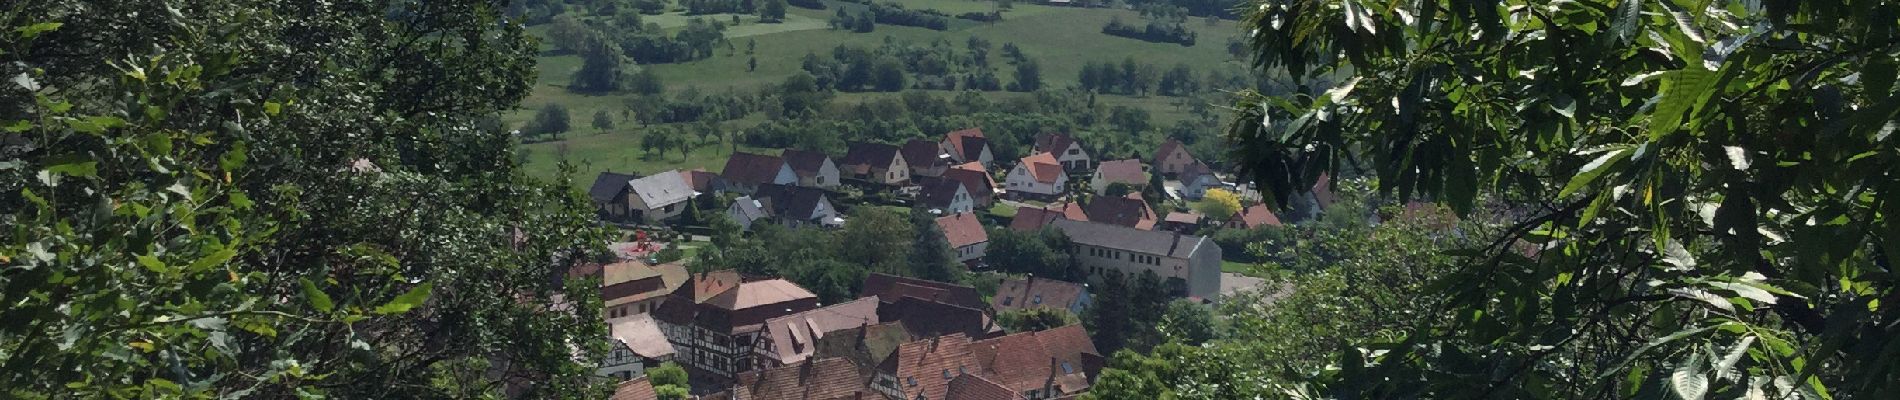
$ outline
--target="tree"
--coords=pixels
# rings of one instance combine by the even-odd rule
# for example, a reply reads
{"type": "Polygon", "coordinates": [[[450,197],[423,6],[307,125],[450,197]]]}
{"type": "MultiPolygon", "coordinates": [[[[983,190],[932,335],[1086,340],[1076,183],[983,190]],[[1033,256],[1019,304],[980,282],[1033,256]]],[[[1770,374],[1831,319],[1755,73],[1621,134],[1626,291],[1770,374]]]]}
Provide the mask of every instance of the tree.
{"type": "MultiPolygon", "coordinates": [[[[767,0],[761,10],[761,18],[763,22],[774,23],[782,22],[785,18],[787,5],[785,0],[767,0]]],[[[751,54],[752,49],[752,45],[748,43],[748,54],[751,54]]]]}
{"type": "Polygon", "coordinates": [[[747,71],[750,72],[756,71],[757,65],[757,57],[748,57],[747,66],[747,71]]]}
{"type": "Polygon", "coordinates": [[[284,2],[169,1],[113,2],[45,1],[8,11],[0,107],[7,110],[0,188],[0,321],[0,398],[289,398],[472,398],[514,395],[536,398],[595,398],[606,389],[592,373],[605,349],[596,288],[549,279],[590,258],[606,237],[568,182],[530,179],[510,158],[516,137],[479,121],[517,107],[531,87],[536,42],[492,2],[446,0],[398,3],[343,2],[331,8],[284,2]]]}
{"type": "Polygon", "coordinates": [[[837,254],[839,260],[865,266],[871,271],[897,275],[906,275],[914,239],[914,225],[910,223],[905,215],[884,208],[874,207],[857,207],[850,211],[844,227],[839,231],[833,254],[837,254]]]}
{"type": "Polygon", "coordinates": [[[1104,189],[1104,195],[1111,197],[1123,197],[1134,192],[1134,187],[1124,182],[1115,182],[1107,185],[1104,189]]]}
{"type": "Polygon", "coordinates": [[[597,37],[590,37],[577,51],[583,60],[581,68],[573,74],[569,89],[576,92],[597,93],[616,91],[626,86],[628,80],[625,71],[628,64],[617,46],[597,37]]]}
{"type": "Polygon", "coordinates": [[[1182,299],[1169,302],[1158,328],[1169,342],[1180,343],[1191,345],[1200,345],[1215,338],[1215,323],[1211,312],[1207,307],[1192,301],[1182,299]]]}
{"type": "Polygon", "coordinates": [[[1235,193],[1222,189],[1208,189],[1201,200],[1194,205],[1196,209],[1212,221],[1227,221],[1234,217],[1241,209],[1239,198],[1235,193]]]}
{"type": "Polygon", "coordinates": [[[523,130],[525,134],[534,134],[559,135],[570,130],[571,120],[568,110],[559,103],[550,102],[540,108],[532,119],[523,130]]]}
{"type": "MultiPolygon", "coordinates": [[[[1262,66],[1283,69],[1303,84],[1294,97],[1245,96],[1231,133],[1245,150],[1239,165],[1278,206],[1325,174],[1360,168],[1377,175],[1380,190],[1403,199],[1428,198],[1471,216],[1493,199],[1521,212],[1500,223],[1504,231],[1467,250],[1437,292],[1453,300],[1441,308],[1452,316],[1390,338],[1359,342],[1354,346],[1385,349],[1366,360],[1376,369],[1349,368],[1319,382],[1343,397],[1634,397],[1655,394],[1819,398],[1823,394],[1877,397],[1900,390],[1893,361],[1874,349],[1900,347],[1891,331],[1900,309],[1868,306],[1895,293],[1894,281],[1884,277],[1900,252],[1890,183],[1896,156],[1883,150],[1900,98],[1892,95],[1898,33],[1889,28],[1894,2],[1775,2],[1764,4],[1584,1],[1541,10],[1521,0],[1447,7],[1435,1],[1418,15],[1410,5],[1328,1],[1346,7],[1269,7],[1254,11],[1262,66]],[[1341,19],[1327,36],[1295,31],[1341,19]],[[1393,19],[1398,11],[1425,17],[1418,21],[1393,19]]],[[[1339,359],[1360,360],[1349,347],[1339,359]]]]}
{"type": "Polygon", "coordinates": [[[687,372],[680,366],[675,363],[669,361],[646,371],[650,383],[656,387],[661,386],[669,386],[688,387],[689,383],[689,377],[687,372]]]}
{"type": "Polygon", "coordinates": [[[594,115],[591,126],[596,129],[604,131],[614,129],[614,124],[611,115],[605,110],[598,110],[594,115]]]}
{"type": "Polygon", "coordinates": [[[652,68],[640,68],[640,70],[629,76],[625,85],[628,90],[640,95],[658,95],[664,93],[665,89],[664,83],[658,75],[654,72],[652,68]]]}
{"type": "Polygon", "coordinates": [[[906,81],[903,64],[891,56],[877,58],[871,69],[871,73],[873,85],[877,91],[892,92],[903,90],[906,85],[906,81]]]}
{"type": "Polygon", "coordinates": [[[548,43],[554,46],[556,50],[566,52],[580,52],[584,46],[596,41],[598,33],[585,25],[572,15],[561,15],[553,19],[545,34],[548,43]]]}
{"type": "Polygon", "coordinates": [[[1032,92],[1040,89],[1042,85],[1042,81],[1039,64],[1035,61],[1026,59],[1016,64],[1015,79],[1011,86],[1012,91],[1027,92],[1032,92]]]}
{"type": "Polygon", "coordinates": [[[1041,331],[1079,323],[1078,319],[1067,310],[1044,307],[1038,307],[1005,311],[997,315],[996,320],[997,324],[1012,333],[1041,331]]]}
{"type": "Polygon", "coordinates": [[[934,215],[920,209],[913,209],[910,214],[910,224],[913,228],[915,235],[908,260],[909,264],[908,275],[916,278],[944,282],[961,282],[961,270],[954,250],[950,245],[942,229],[935,221],[934,215]]]}

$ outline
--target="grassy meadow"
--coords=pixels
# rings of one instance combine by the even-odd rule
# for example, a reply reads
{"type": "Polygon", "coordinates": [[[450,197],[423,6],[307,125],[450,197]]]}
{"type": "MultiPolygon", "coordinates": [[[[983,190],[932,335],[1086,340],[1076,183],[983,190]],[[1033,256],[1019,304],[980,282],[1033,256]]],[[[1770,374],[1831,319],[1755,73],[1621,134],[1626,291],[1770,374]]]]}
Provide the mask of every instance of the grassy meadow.
{"type": "MultiPolygon", "coordinates": [[[[828,56],[834,47],[845,44],[875,47],[889,39],[924,44],[941,39],[961,48],[970,37],[980,37],[992,42],[991,58],[998,77],[1006,83],[1013,80],[1014,69],[1002,57],[1001,46],[1012,42],[1041,65],[1045,86],[1073,87],[1084,63],[1132,58],[1165,69],[1177,63],[1188,64],[1200,75],[1213,68],[1235,68],[1240,64],[1225,52],[1226,41],[1240,31],[1234,20],[1211,23],[1195,17],[1184,24],[1199,35],[1195,46],[1147,42],[1101,34],[1101,27],[1115,17],[1132,24],[1144,21],[1134,10],[1058,7],[1019,3],[1003,13],[1004,20],[988,24],[954,18],[948,31],[880,24],[870,34],[828,29],[827,22],[840,6],[853,11],[864,6],[852,3],[827,2],[832,7],[821,11],[790,6],[785,22],[772,24],[759,23],[756,15],[740,15],[741,23],[728,27],[729,48],[718,49],[713,57],[686,63],[647,65],[665,82],[669,93],[694,88],[704,93],[743,92],[778,83],[801,70],[800,61],[807,53],[828,56]],[[756,56],[758,69],[747,72],[747,60],[756,56]],[[746,55],[747,41],[756,42],[754,54],[746,55]]],[[[518,126],[546,103],[560,103],[570,110],[573,129],[556,140],[523,144],[529,170],[543,177],[553,174],[557,160],[565,159],[578,165],[582,185],[600,170],[646,173],[672,168],[720,170],[730,145],[704,145],[683,158],[676,152],[664,157],[648,157],[638,146],[643,129],[620,114],[632,95],[593,95],[572,93],[564,89],[581,63],[579,56],[544,53],[539,59],[539,75],[534,90],[517,111],[504,116],[504,122],[518,126]],[[615,118],[616,128],[602,131],[590,126],[596,111],[606,111],[615,118]]],[[[1096,101],[1146,109],[1160,126],[1189,116],[1178,97],[1099,95],[1096,101]]],[[[898,0],[909,9],[937,9],[952,14],[993,11],[995,2],[971,0],[898,0]]],[[[644,16],[644,21],[672,29],[684,26],[690,18],[706,18],[731,23],[731,13],[688,17],[678,10],[660,15],[644,16]]],[[[840,93],[834,102],[846,104],[899,95],[895,93],[840,93]]],[[[725,129],[743,129],[763,121],[756,115],[721,125],[725,129]]],[[[1028,93],[989,92],[985,95],[997,100],[1028,93]]],[[[533,26],[529,32],[540,33],[546,26],[533,26]]]]}

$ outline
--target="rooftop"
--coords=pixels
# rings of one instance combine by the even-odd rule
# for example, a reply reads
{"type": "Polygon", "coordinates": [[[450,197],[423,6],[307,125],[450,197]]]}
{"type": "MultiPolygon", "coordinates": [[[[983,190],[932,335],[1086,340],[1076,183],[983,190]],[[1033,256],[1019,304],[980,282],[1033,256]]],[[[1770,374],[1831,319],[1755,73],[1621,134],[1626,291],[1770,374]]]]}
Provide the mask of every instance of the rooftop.
{"type": "Polygon", "coordinates": [[[956,214],[939,217],[934,220],[943,231],[947,240],[952,248],[959,248],[989,241],[987,235],[977,216],[971,213],[956,213],[956,214]]]}
{"type": "Polygon", "coordinates": [[[1211,240],[1201,236],[1186,235],[1165,231],[1140,230],[1135,228],[1109,224],[1059,219],[1050,224],[1063,231],[1076,243],[1148,254],[1176,258],[1189,258],[1203,246],[1214,246],[1211,240]]]}

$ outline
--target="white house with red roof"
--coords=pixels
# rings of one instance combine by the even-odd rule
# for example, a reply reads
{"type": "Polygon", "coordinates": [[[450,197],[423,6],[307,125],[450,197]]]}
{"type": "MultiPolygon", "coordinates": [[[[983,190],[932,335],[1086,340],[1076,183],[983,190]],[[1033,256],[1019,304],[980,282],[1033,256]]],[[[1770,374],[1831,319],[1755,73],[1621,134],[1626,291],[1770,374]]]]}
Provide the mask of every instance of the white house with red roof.
{"type": "Polygon", "coordinates": [[[968,263],[982,259],[985,254],[988,244],[987,233],[977,217],[973,214],[965,212],[939,217],[935,219],[936,224],[942,229],[950,245],[956,252],[958,261],[968,263]]]}
{"type": "Polygon", "coordinates": [[[1038,153],[1024,158],[1006,175],[1006,189],[1009,194],[1018,198],[1035,198],[1052,199],[1061,194],[1067,184],[1068,178],[1061,164],[1049,153],[1038,153]]]}

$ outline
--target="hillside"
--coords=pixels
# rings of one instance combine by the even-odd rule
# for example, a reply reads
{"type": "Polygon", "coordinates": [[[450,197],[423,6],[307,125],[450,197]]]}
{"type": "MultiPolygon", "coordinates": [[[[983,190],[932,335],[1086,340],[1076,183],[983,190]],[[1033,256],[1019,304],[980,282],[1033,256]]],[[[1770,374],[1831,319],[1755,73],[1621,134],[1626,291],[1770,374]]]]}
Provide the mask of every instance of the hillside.
{"type": "MultiPolygon", "coordinates": [[[[999,48],[1012,43],[1026,56],[1040,64],[1045,87],[1074,88],[1085,62],[1119,62],[1132,58],[1164,68],[1178,64],[1192,65],[1198,75],[1217,68],[1239,75],[1245,66],[1228,54],[1227,41],[1240,31],[1235,21],[1187,18],[1183,25],[1201,37],[1195,46],[1149,42],[1104,34],[1101,28],[1111,20],[1143,21],[1141,13],[1124,9],[1059,7],[1020,3],[1000,12],[1004,20],[992,24],[954,18],[944,32],[917,27],[880,24],[869,34],[830,29],[827,22],[841,7],[851,13],[864,8],[862,4],[828,1],[824,11],[790,6],[783,23],[760,23],[758,15],[738,15],[740,23],[726,27],[726,41],[708,58],[685,62],[643,65],[661,78],[669,95],[683,92],[748,94],[779,83],[802,71],[800,60],[809,54],[828,56],[839,45],[874,47],[890,41],[923,45],[941,41],[960,48],[973,37],[989,41],[999,48]],[[756,70],[746,70],[751,58],[757,58],[756,70]],[[749,40],[754,54],[746,54],[749,40]]],[[[595,129],[587,123],[598,110],[624,118],[622,112],[637,95],[625,93],[593,95],[570,92],[567,86],[583,62],[578,55],[545,51],[538,59],[538,80],[530,95],[516,111],[504,115],[504,123],[518,127],[533,117],[535,110],[551,103],[565,106],[573,117],[573,129],[554,140],[525,144],[521,150],[531,172],[545,176],[555,171],[555,162],[563,157],[578,164],[583,177],[605,170],[645,172],[665,168],[705,168],[717,170],[731,146],[709,146],[693,149],[689,157],[642,157],[638,150],[641,137],[648,128],[625,122],[610,130],[595,129]]],[[[1093,99],[1109,107],[1124,106],[1146,110],[1157,127],[1191,118],[1184,103],[1225,104],[1219,96],[1177,97],[1100,94],[1093,99]]],[[[906,0],[897,2],[911,9],[932,9],[951,14],[994,11],[995,2],[959,0],[906,0]]],[[[681,29],[692,18],[731,22],[734,14],[685,15],[678,9],[644,17],[642,21],[671,30],[681,29]]],[[[896,92],[839,92],[833,101],[834,109],[896,96],[896,92]]],[[[721,129],[747,129],[768,119],[755,113],[720,124],[721,129]]],[[[994,101],[1027,97],[1030,93],[985,90],[981,95],[994,101]]],[[[1009,64],[996,60],[993,72],[1007,83],[1014,69],[1009,64]]],[[[922,90],[941,97],[953,97],[962,91],[922,90]]],[[[530,26],[531,33],[545,34],[549,24],[530,26]]],[[[995,50],[990,58],[1001,59],[995,50]]]]}

